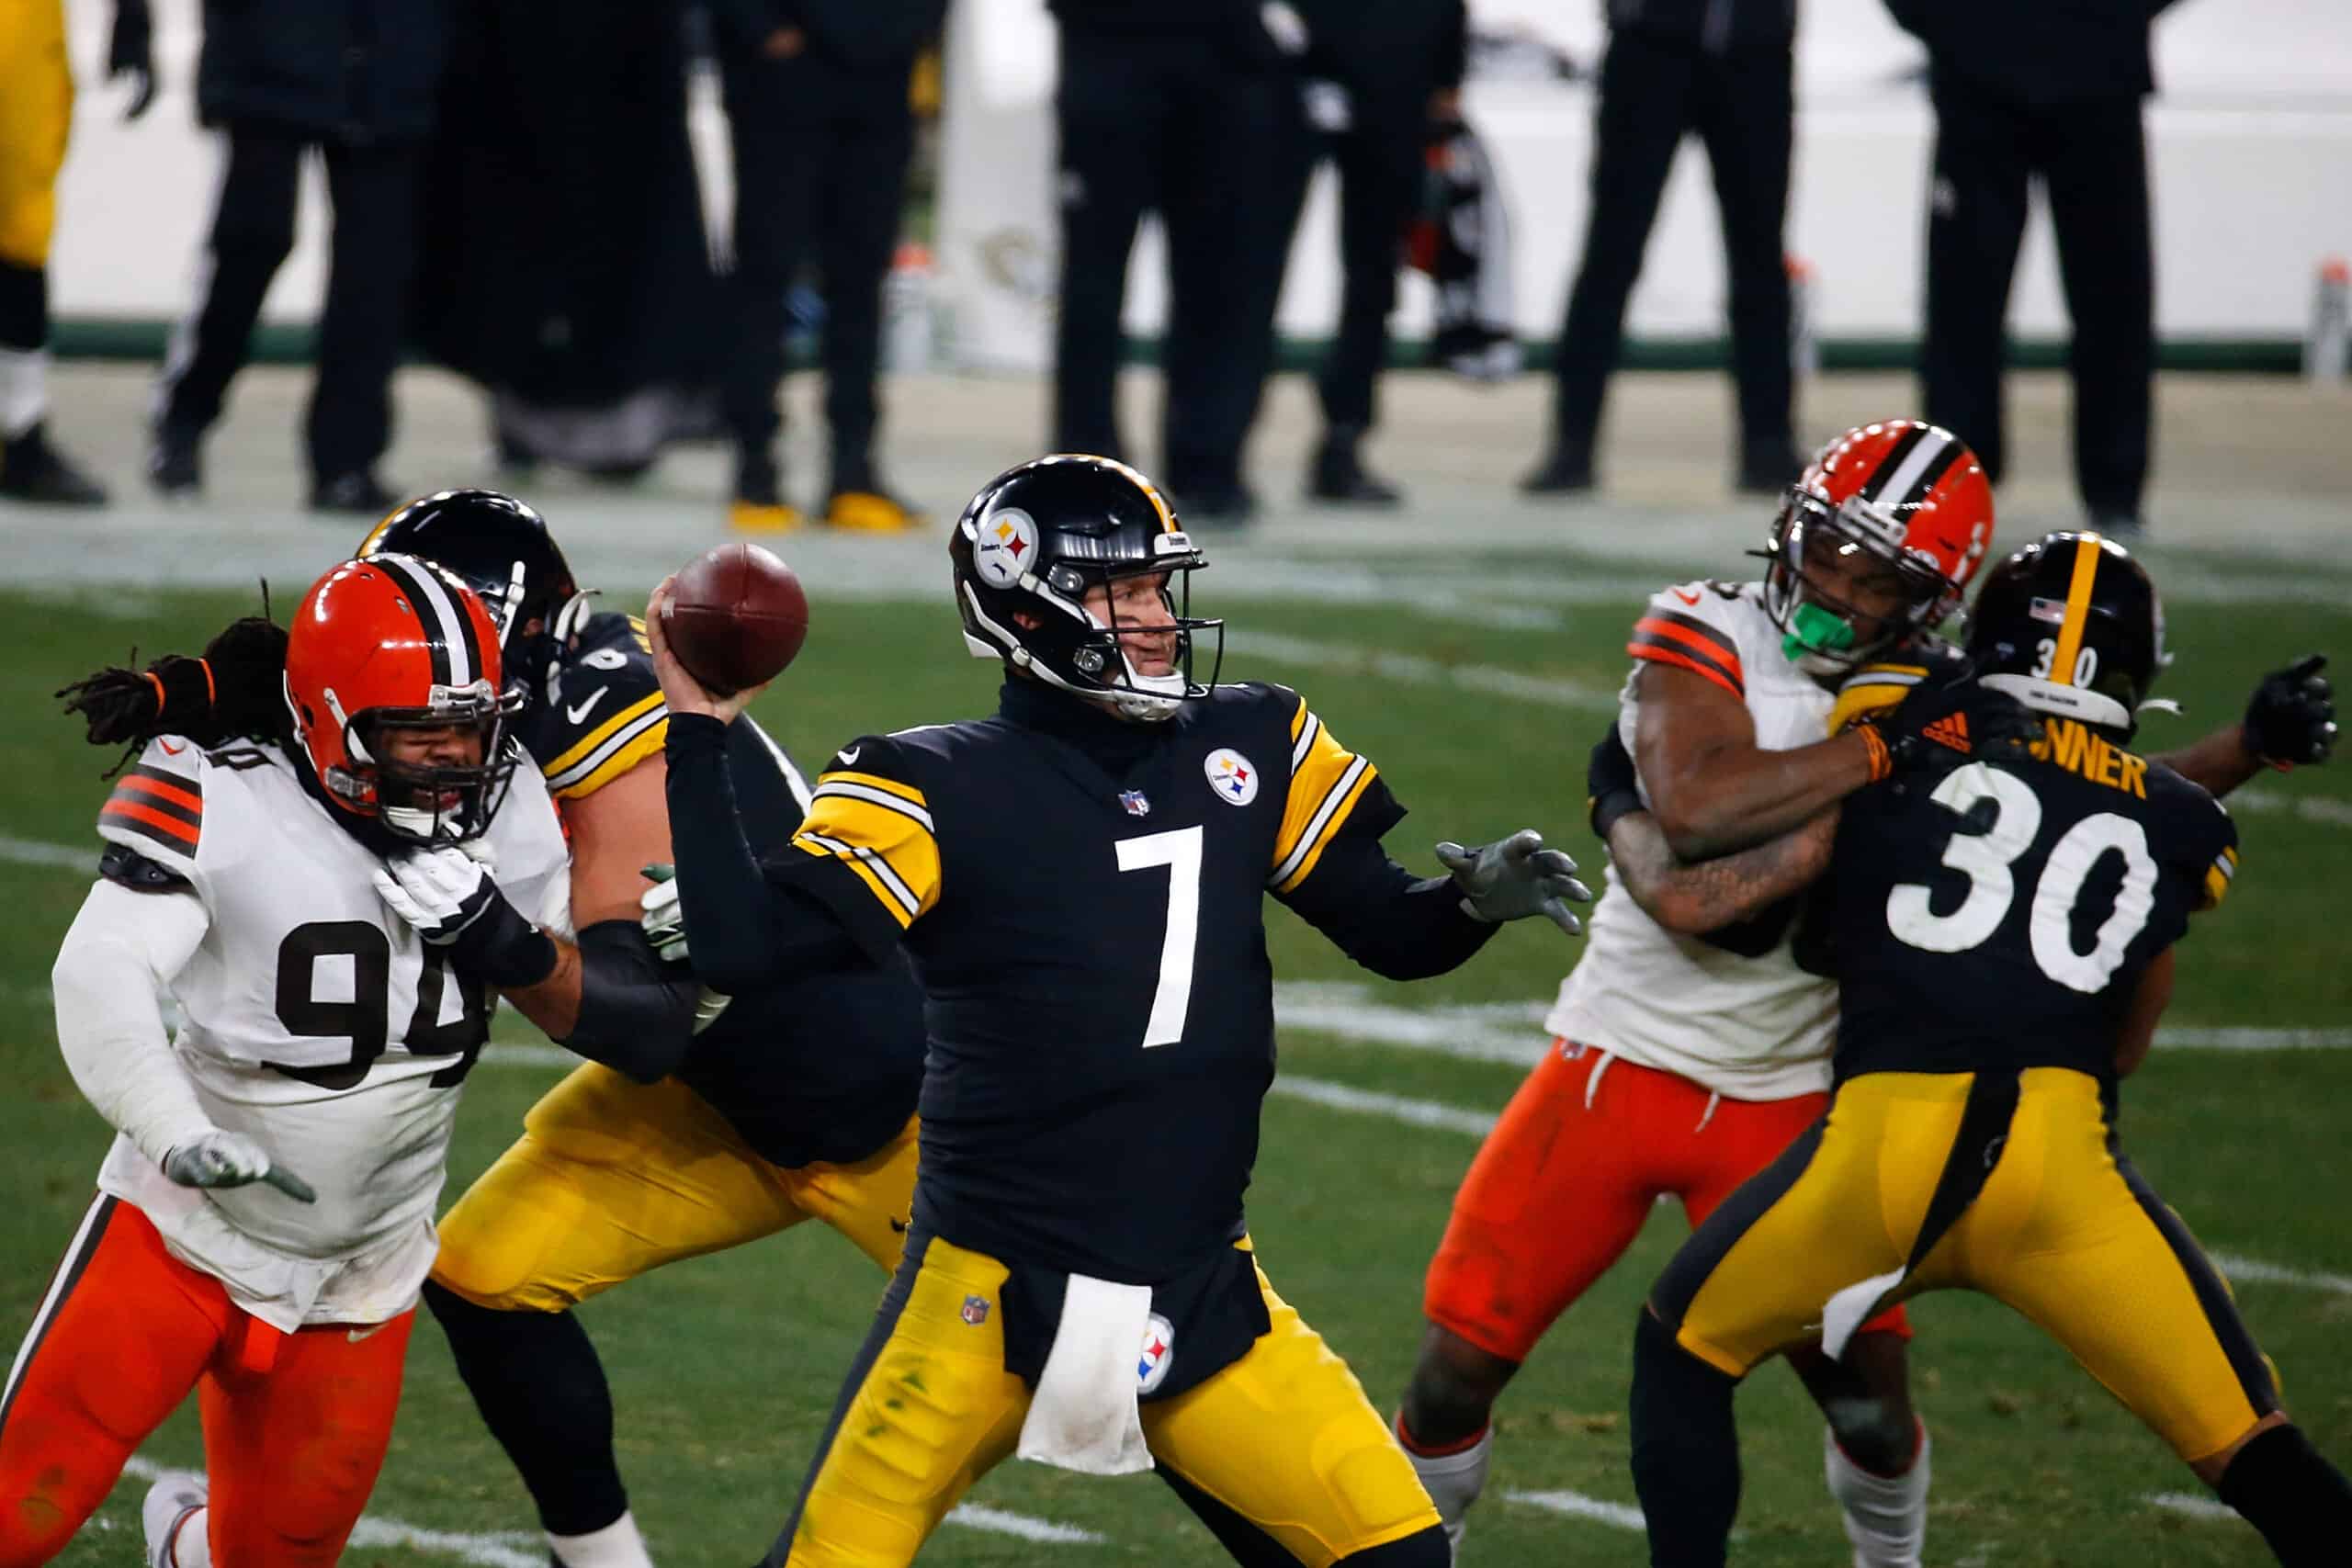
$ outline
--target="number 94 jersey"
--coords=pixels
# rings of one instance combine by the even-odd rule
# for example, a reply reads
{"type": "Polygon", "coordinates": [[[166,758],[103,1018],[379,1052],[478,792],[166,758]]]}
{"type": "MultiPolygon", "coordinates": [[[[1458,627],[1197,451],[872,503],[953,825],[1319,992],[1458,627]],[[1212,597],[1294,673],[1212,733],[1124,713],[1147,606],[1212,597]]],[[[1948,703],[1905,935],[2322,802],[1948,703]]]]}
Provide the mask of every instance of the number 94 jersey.
{"type": "MultiPolygon", "coordinates": [[[[100,1189],[140,1206],[182,1257],[222,1279],[241,1305],[286,1330],[309,1322],[380,1322],[410,1305],[435,1254],[434,1218],[460,1084],[488,1035],[489,1007],[481,987],[459,979],[379,898],[370,880],[378,861],[306,792],[277,747],[236,746],[207,753],[179,738],[162,738],[123,775],[99,814],[99,834],[185,884],[148,872],[160,896],[200,900],[209,928],[169,987],[183,1016],[173,1050],[214,1125],[252,1137],[317,1190],[316,1204],[298,1204],[260,1185],[205,1192],[173,1185],[128,1139],[118,1138],[100,1174],[100,1189]]],[[[560,930],[568,923],[569,852],[537,773],[520,768],[485,838],[502,889],[526,916],[560,930]]]]}
{"type": "Polygon", "coordinates": [[[2030,762],[1962,766],[1933,787],[1875,785],[1846,802],[1833,859],[1835,965],[1842,979],[1838,1078],[1872,1071],[1947,1072],[2059,1066],[2109,1078],[2118,1030],[2145,966],[2184,934],[2190,915],[2224,898],[2237,866],[2236,832],[2230,817],[2205,790],[2071,719],[2051,718],[2030,762]]]}

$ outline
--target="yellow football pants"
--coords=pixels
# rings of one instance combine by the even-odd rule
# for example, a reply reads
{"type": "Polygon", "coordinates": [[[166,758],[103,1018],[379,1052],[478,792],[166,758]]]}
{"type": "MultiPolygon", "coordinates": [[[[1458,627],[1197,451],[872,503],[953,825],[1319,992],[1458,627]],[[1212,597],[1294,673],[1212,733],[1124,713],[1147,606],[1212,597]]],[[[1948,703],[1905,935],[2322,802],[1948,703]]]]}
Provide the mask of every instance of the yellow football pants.
{"type": "MultiPolygon", "coordinates": [[[[1970,1289],[2000,1300],[2053,1337],[2116,1397],[2191,1463],[2228,1448],[2278,1405],[2275,1373],[2241,1323],[2226,1285],[2179,1219],[2113,1151],[2096,1078],[2063,1068],[2023,1071],[2017,1103],[1981,1191],[1931,1246],[1891,1300],[1942,1289],[1970,1289]]],[[[1825,1305],[1835,1292],[1903,1268],[1911,1256],[1959,1131],[1973,1075],[1879,1073],[1854,1077],[1839,1089],[1825,1121],[1724,1203],[1662,1274],[1650,1301],[1684,1348],[1732,1376],[1743,1376],[1769,1355],[1819,1336],[1825,1305]]]]}
{"type": "MultiPolygon", "coordinates": [[[[1031,1400],[1027,1383],[1004,1370],[1001,1292],[1009,1271],[998,1260],[932,1237],[900,1271],[852,1376],[855,1383],[831,1432],[791,1529],[789,1568],[896,1568],[912,1562],[924,1540],[976,1480],[1013,1451],[1031,1400]]],[[[1272,1325],[1244,1357],[1182,1394],[1141,1405],[1142,1428],[1156,1462],[1253,1526],[1310,1568],[1432,1528],[1439,1517],[1385,1425],[1346,1365],[1271,1287],[1261,1269],[1257,1274],[1272,1325]]]]}
{"type": "Polygon", "coordinates": [[[0,262],[36,269],[47,264],[55,212],[54,186],[65,154],[74,90],[66,54],[62,0],[0,0],[0,262]]]}
{"type": "Polygon", "coordinates": [[[590,1063],[570,1074],[526,1113],[524,1134],[479,1179],[442,1222],[435,1280],[476,1304],[501,1310],[562,1311],[605,1289],[673,1261],[733,1247],[814,1218],[834,1227],[885,1269],[896,1268],[909,1220],[917,1161],[917,1128],[912,1121],[882,1150],[856,1164],[779,1168],[753,1154],[721,1115],[687,1087],[669,1078],[649,1086],[590,1063]]]}

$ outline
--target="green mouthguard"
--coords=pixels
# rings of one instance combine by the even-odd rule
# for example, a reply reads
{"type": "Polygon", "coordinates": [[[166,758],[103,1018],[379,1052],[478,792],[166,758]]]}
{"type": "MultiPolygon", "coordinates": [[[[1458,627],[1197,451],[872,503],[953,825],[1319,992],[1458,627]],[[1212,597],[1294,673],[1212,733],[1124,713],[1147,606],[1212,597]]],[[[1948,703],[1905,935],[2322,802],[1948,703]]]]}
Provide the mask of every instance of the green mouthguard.
{"type": "Polygon", "coordinates": [[[1854,629],[1844,618],[1815,604],[1801,604],[1795,611],[1782,642],[1783,655],[1793,661],[1807,653],[1825,654],[1841,652],[1852,647],[1856,640],[1854,629]]]}

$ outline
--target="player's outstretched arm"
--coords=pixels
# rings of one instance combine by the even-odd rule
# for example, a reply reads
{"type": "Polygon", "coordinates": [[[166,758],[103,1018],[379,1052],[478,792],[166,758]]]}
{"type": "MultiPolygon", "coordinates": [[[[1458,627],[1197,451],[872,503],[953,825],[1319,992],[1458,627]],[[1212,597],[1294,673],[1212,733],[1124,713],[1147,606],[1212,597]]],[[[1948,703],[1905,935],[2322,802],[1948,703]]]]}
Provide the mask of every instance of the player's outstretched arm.
{"type": "Polygon", "coordinates": [[[1702,936],[1752,919],[1812,884],[1827,868],[1841,807],[1833,805],[1792,832],[1747,850],[1692,864],[1677,858],[1654,816],[1642,803],[1634,762],[1613,723],[1592,750],[1588,773],[1588,803],[1594,834],[1606,845],[1620,879],[1639,906],[1660,925],[1683,935],[1702,936]]]}
{"type": "Polygon", "coordinates": [[[80,1090],[100,1114],[177,1183],[216,1188],[263,1180],[299,1201],[313,1201],[311,1190],[253,1140],[215,1128],[170,1048],[157,998],[194,953],[209,928],[209,914],[192,889],[158,885],[139,890],[107,880],[95,885],[61,947],[51,978],[61,1053],[80,1090]]]}
{"type": "MultiPolygon", "coordinates": [[[[1512,858],[1514,868],[1508,877],[1497,876],[1475,892],[1453,875],[1418,879],[1392,859],[1370,833],[1344,829],[1329,841],[1305,881],[1276,896],[1360,964],[1389,979],[1411,980],[1445,973],[1464,963],[1485,944],[1503,919],[1543,913],[1576,931],[1566,899],[1589,900],[1591,895],[1574,880],[1574,862],[1536,843],[1512,858]],[[1491,913],[1476,911],[1482,897],[1491,913]]],[[[1487,851],[1490,868],[1500,862],[1499,844],[1471,851],[1446,844],[1465,865],[1476,865],[1487,851]]]]}
{"type": "Polygon", "coordinates": [[[1812,745],[1779,750],[1761,749],[1744,699],[1697,673],[1655,663],[1643,665],[1635,675],[1638,716],[1634,748],[1657,827],[1676,857],[1689,863],[1707,860],[1778,838],[1817,817],[1823,809],[1891,771],[1883,739],[1857,728],[1812,745]]]}
{"type": "Polygon", "coordinates": [[[2323,674],[2326,657],[2314,655],[2265,675],[2256,685],[2242,720],[2221,728],[2190,745],[2151,757],[2219,797],[2246,784],[2266,768],[2284,772],[2297,766],[2320,764],[2329,760],[2337,733],[2331,684],[2323,674]]]}

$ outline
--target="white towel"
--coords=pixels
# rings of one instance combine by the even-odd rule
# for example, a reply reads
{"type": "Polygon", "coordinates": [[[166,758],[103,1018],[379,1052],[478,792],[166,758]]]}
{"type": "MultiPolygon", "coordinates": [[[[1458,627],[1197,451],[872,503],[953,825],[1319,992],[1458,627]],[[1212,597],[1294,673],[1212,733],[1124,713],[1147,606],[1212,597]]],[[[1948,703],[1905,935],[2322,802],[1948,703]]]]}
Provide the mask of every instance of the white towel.
{"type": "Polygon", "coordinates": [[[1907,1266],[1837,1291],[1826,1305],[1823,1321],[1823,1349],[1833,1359],[1841,1358],[1849,1340],[1861,1325],[1878,1312],[1886,1295],[1902,1285],[1907,1277],[1907,1266]]]}
{"type": "Polygon", "coordinates": [[[1151,1295],[1149,1287],[1120,1284],[1074,1273],[1069,1275],[1059,1325],[1041,1373],[1017,1449],[1018,1458],[1088,1473],[1124,1474],[1154,1468],[1141,1428],[1137,1401],[1139,1352],[1149,1320],[1151,1295]]]}

